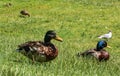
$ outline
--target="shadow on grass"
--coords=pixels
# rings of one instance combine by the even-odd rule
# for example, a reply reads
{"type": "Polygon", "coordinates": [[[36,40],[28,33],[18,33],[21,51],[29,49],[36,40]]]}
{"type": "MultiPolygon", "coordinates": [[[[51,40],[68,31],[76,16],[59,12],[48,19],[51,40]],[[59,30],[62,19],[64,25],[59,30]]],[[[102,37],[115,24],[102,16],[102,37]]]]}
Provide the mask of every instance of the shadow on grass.
{"type": "Polygon", "coordinates": [[[9,59],[10,62],[18,64],[29,65],[30,65],[34,66],[32,65],[39,66],[41,65],[46,67],[47,66],[53,63],[51,62],[53,61],[47,62],[39,62],[35,61],[33,64],[32,60],[25,60],[13,59],[9,59]]]}
{"type": "Polygon", "coordinates": [[[27,18],[29,16],[19,15],[20,18],[27,18]]]}

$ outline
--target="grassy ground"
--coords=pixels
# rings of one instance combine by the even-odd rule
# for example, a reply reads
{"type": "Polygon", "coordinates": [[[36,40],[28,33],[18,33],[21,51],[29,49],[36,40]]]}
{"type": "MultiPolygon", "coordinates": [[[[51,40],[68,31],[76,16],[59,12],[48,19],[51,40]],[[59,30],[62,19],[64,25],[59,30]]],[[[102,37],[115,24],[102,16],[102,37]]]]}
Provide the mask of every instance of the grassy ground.
{"type": "Polygon", "coordinates": [[[120,34],[119,36],[120,28],[120,1],[118,0],[33,0],[4,0],[0,1],[0,69],[0,76],[79,76],[119,76],[120,74],[120,46],[119,48],[120,42],[120,34]],[[15,50],[17,47],[17,45],[22,43],[26,41],[35,40],[43,40],[45,34],[47,30],[49,30],[52,29],[56,31],[58,35],[62,37],[64,41],[64,42],[61,43],[56,41],[52,41],[58,48],[59,49],[59,53],[58,57],[54,60],[50,62],[44,63],[40,63],[36,62],[36,63],[32,65],[32,62],[21,54],[17,53],[15,50]],[[110,49],[106,48],[106,50],[108,50],[110,54],[110,60],[107,62],[98,63],[97,61],[88,59],[83,60],[82,58],[78,58],[74,55],[77,53],[96,46],[97,41],[100,40],[96,37],[102,34],[108,32],[108,30],[112,30],[113,34],[113,38],[108,41],[108,46],[109,44],[112,48],[110,49]],[[19,13],[21,9],[25,9],[29,11],[32,17],[28,17],[22,18],[19,13]],[[4,6],[5,3],[8,3],[11,2],[13,6],[9,7],[4,6]]]}

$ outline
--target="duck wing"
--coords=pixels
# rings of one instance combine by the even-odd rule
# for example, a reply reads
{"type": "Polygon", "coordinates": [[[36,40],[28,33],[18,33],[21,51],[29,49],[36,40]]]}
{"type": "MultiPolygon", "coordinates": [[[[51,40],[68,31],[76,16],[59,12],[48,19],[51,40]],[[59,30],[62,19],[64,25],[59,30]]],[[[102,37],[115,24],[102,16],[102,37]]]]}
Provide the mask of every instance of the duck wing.
{"type": "Polygon", "coordinates": [[[20,47],[18,49],[19,51],[24,50],[26,51],[24,52],[35,52],[44,53],[44,51],[43,51],[45,48],[44,43],[40,41],[29,41],[25,43],[17,46],[20,47]]]}
{"type": "Polygon", "coordinates": [[[87,50],[81,53],[78,53],[78,56],[83,56],[84,57],[90,55],[91,55],[96,51],[93,49],[89,49],[91,50],[87,50]]]}
{"type": "Polygon", "coordinates": [[[55,46],[51,43],[47,44],[43,42],[39,41],[31,41],[27,42],[18,46],[19,48],[17,50],[26,56],[34,61],[35,59],[35,61],[44,62],[51,60],[52,60],[57,57],[58,53],[58,51],[55,46]]]}

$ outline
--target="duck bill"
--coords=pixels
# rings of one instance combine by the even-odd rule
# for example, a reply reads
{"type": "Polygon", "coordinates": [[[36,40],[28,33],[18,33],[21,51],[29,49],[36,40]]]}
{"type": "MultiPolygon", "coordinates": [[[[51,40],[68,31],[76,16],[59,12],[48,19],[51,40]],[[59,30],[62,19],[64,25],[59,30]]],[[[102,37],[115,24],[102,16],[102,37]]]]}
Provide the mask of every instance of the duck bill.
{"type": "Polygon", "coordinates": [[[54,39],[61,42],[64,40],[58,36],[57,35],[54,39]]]}
{"type": "Polygon", "coordinates": [[[107,46],[109,48],[113,48],[111,46],[107,46]]]}

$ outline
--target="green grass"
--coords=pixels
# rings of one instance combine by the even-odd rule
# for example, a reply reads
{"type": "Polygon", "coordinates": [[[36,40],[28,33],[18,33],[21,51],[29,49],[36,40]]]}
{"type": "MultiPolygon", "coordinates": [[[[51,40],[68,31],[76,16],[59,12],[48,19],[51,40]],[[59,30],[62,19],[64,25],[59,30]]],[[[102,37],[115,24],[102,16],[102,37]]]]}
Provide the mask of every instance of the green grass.
{"type": "Polygon", "coordinates": [[[118,0],[33,0],[3,0],[1,1],[0,2],[0,69],[0,76],[119,76],[120,74],[120,46],[119,48],[120,42],[120,34],[119,36],[120,28],[120,1],[118,0]],[[30,60],[21,54],[16,52],[17,45],[31,40],[43,40],[45,34],[47,30],[51,30],[51,29],[56,31],[59,36],[63,38],[64,42],[61,43],[56,41],[51,41],[58,47],[59,51],[59,54],[57,58],[51,62],[43,63],[36,62],[35,64],[32,64],[31,60],[30,60]],[[100,40],[96,37],[104,33],[108,32],[108,30],[112,30],[113,34],[113,38],[108,41],[108,46],[109,44],[112,48],[110,49],[106,48],[106,50],[108,50],[110,54],[110,60],[107,62],[98,63],[96,60],[77,58],[75,53],[81,52],[90,48],[95,47],[98,40],[100,40]],[[19,13],[21,9],[25,9],[29,11],[31,15],[31,17],[21,18],[19,13]],[[4,4],[10,2],[13,4],[11,7],[5,7],[4,4]]]}

